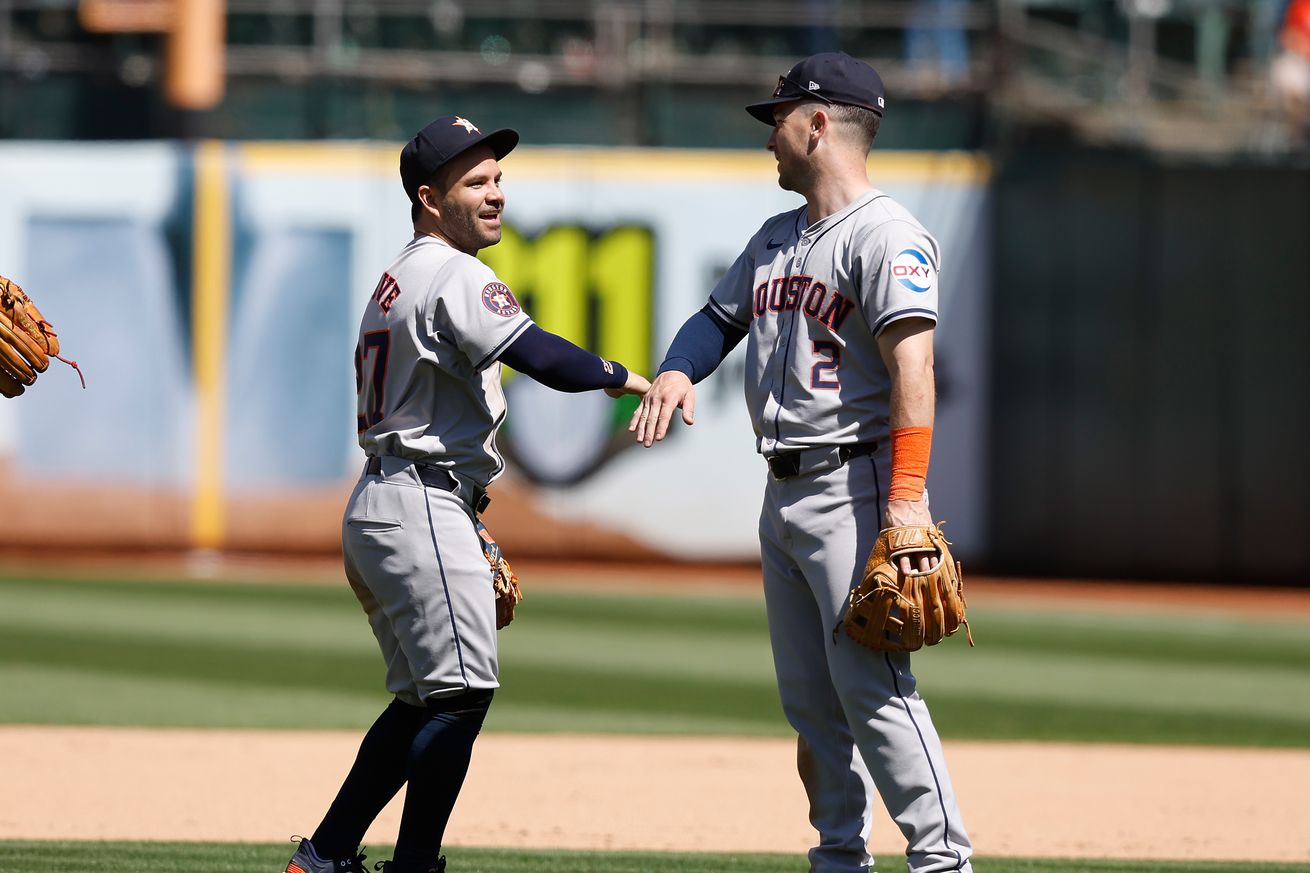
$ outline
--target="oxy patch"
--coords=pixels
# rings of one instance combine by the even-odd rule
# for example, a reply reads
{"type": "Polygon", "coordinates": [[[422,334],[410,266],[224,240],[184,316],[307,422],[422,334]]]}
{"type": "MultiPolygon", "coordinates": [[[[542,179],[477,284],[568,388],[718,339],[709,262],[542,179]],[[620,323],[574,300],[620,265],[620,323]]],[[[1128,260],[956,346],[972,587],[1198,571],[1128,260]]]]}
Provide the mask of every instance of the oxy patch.
{"type": "Polygon", "coordinates": [[[505,284],[498,282],[491,282],[484,287],[481,294],[483,305],[494,314],[504,317],[510,317],[520,312],[520,306],[512,292],[505,284]]]}
{"type": "Polygon", "coordinates": [[[891,265],[892,276],[896,282],[908,290],[918,293],[925,293],[931,289],[935,280],[935,272],[925,254],[916,248],[906,248],[897,254],[891,265]]]}

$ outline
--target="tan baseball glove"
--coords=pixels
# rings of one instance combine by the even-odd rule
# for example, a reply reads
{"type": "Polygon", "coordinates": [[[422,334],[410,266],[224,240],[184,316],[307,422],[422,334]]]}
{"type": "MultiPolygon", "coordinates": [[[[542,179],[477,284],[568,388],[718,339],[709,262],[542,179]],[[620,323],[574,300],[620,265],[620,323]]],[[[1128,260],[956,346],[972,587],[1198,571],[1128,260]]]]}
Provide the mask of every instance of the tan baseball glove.
{"type": "MultiPolygon", "coordinates": [[[[47,370],[50,357],[59,358],[59,345],[57,336],[49,322],[17,283],[0,275],[0,394],[11,398],[21,395],[27,386],[34,384],[38,374],[47,370]]],[[[66,361],[79,371],[76,362],[66,361]]]]}
{"type": "Polygon", "coordinates": [[[516,575],[503,555],[501,548],[492,537],[483,523],[479,520],[476,525],[484,554],[492,568],[492,582],[495,595],[497,630],[502,629],[513,621],[516,605],[522,601],[523,597],[516,575]]]}
{"type": "Polygon", "coordinates": [[[915,651],[926,645],[934,645],[964,626],[970,646],[974,645],[965,612],[966,605],[960,566],[950,554],[949,543],[938,525],[890,527],[881,532],[868,559],[862,580],[851,592],[848,610],[842,623],[847,634],[857,642],[875,650],[896,652],[915,651]],[[899,566],[899,557],[910,556],[912,565],[916,556],[935,552],[940,561],[932,571],[904,573],[899,566]]]}

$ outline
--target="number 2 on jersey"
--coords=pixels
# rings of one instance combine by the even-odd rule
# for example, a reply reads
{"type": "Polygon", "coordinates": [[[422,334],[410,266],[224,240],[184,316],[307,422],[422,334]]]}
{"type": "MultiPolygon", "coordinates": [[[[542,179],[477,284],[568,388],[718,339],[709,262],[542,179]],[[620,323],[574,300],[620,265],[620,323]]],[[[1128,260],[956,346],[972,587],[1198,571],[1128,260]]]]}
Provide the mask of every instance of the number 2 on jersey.
{"type": "Polygon", "coordinates": [[[824,356],[824,360],[816,361],[811,370],[811,387],[817,389],[836,390],[841,387],[837,372],[841,362],[841,350],[839,345],[832,341],[813,341],[813,353],[816,357],[824,356]],[[824,377],[830,375],[830,380],[824,377]]]}
{"type": "Polygon", "coordinates": [[[390,340],[389,330],[366,332],[357,346],[354,358],[358,402],[357,419],[357,432],[362,433],[382,420],[384,413],[384,391],[390,340]],[[365,366],[369,367],[367,379],[365,379],[365,366]],[[372,391],[365,392],[366,384],[372,391]]]}

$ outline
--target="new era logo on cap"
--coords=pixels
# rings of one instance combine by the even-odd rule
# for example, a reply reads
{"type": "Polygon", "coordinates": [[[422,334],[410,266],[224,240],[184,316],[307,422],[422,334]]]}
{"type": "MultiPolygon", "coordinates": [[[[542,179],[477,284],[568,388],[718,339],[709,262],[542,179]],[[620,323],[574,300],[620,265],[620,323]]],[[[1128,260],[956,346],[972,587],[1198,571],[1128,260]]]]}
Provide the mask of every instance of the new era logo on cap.
{"type": "Polygon", "coordinates": [[[881,116],[885,107],[885,90],[879,74],[868,64],[842,52],[827,52],[814,55],[793,66],[786,74],[780,77],[770,99],[747,107],[748,112],[762,122],[773,125],[773,107],[791,101],[816,99],[829,104],[839,104],[863,107],[881,116]]]}

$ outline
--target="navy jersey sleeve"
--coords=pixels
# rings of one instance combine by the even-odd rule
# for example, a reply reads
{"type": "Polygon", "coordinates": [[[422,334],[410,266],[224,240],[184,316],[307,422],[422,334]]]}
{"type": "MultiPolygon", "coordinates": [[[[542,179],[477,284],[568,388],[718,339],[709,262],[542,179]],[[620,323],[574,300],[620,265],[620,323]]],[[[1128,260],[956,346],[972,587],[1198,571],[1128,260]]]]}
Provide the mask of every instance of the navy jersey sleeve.
{"type": "Polygon", "coordinates": [[[729,322],[708,305],[689,318],[676,335],[658,372],[674,370],[685,373],[695,384],[710,375],[746,334],[746,330],[729,322]]]}
{"type": "Polygon", "coordinates": [[[627,382],[628,372],[621,364],[603,359],[557,335],[543,330],[536,324],[532,324],[498,356],[501,362],[545,385],[556,390],[573,393],[604,388],[620,388],[627,382]]]}

